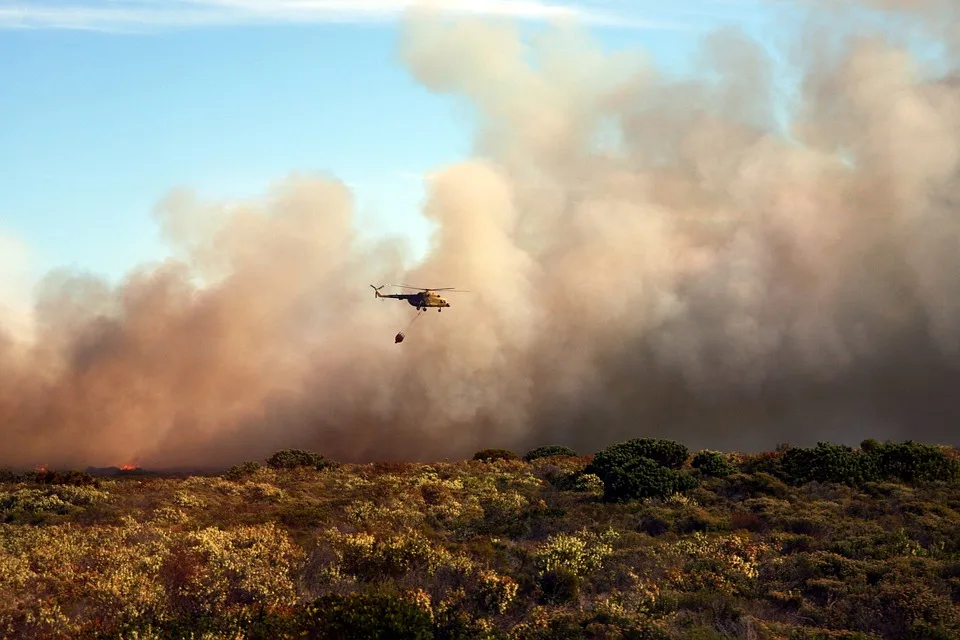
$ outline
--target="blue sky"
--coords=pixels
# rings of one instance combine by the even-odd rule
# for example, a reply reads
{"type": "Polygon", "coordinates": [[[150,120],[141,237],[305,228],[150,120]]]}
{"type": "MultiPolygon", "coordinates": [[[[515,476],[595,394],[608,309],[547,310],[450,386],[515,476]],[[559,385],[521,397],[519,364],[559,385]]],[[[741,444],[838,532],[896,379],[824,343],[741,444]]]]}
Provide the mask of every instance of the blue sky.
{"type": "MultiPolygon", "coordinates": [[[[412,234],[419,249],[429,228],[419,217],[423,173],[470,155],[472,125],[458,104],[421,88],[396,57],[399,0],[96,0],[0,0],[0,246],[0,272],[13,259],[13,238],[27,246],[35,273],[59,266],[75,266],[115,279],[137,264],[162,257],[166,252],[150,214],[153,206],[172,187],[191,187],[204,197],[255,197],[290,172],[327,172],[352,185],[359,205],[358,226],[412,234]]],[[[643,47],[670,68],[680,66],[706,28],[733,23],[758,34],[766,17],[760,10],[764,0],[679,0],[667,10],[664,3],[620,0],[559,5],[515,0],[472,0],[477,13],[516,16],[534,26],[560,11],[580,10],[592,32],[609,48],[643,47]]]]}

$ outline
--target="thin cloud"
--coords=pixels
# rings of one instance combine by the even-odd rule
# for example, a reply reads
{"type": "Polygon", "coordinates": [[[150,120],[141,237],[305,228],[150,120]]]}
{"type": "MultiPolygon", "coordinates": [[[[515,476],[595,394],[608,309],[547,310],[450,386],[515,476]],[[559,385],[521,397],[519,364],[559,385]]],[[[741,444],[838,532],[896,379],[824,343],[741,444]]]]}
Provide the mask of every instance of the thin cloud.
{"type": "Polygon", "coordinates": [[[70,4],[48,0],[28,3],[0,1],[0,29],[57,29],[114,32],[139,32],[156,30],[280,23],[367,23],[396,20],[407,10],[422,7],[451,12],[529,20],[573,19],[584,24],[645,29],[683,29],[685,25],[609,13],[591,8],[581,3],[560,3],[535,0],[447,0],[443,2],[414,2],[410,0],[180,0],[163,2],[150,0],[128,0],[109,3],[77,2],[70,4]]]}

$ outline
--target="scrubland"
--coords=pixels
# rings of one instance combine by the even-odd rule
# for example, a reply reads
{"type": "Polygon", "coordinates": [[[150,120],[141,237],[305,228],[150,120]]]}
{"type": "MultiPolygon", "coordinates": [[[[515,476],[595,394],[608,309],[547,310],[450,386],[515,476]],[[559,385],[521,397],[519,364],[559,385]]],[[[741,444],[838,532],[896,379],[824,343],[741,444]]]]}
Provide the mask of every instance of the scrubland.
{"type": "Polygon", "coordinates": [[[216,474],[185,476],[123,472],[108,476],[62,471],[1,472],[0,496],[0,636],[7,638],[644,638],[933,639],[960,638],[960,452],[952,447],[865,441],[858,449],[825,443],[809,448],[782,446],[768,453],[693,452],[677,442],[640,438],[588,455],[551,445],[523,454],[489,449],[457,462],[344,464],[310,452],[290,450],[216,474]]]}

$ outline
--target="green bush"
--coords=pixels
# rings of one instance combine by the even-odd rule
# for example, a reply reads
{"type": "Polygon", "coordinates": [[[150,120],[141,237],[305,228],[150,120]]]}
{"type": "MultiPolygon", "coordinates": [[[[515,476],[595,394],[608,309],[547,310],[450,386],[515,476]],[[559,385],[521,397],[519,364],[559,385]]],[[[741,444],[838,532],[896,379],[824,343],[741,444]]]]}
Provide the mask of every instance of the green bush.
{"type": "Polygon", "coordinates": [[[960,461],[947,455],[945,451],[938,447],[910,441],[900,443],[888,442],[870,446],[865,454],[871,458],[880,478],[907,483],[942,481],[955,481],[960,479],[960,461]]]}
{"type": "Polygon", "coordinates": [[[705,475],[715,477],[725,477],[734,473],[738,470],[730,463],[725,455],[719,452],[705,450],[699,452],[693,457],[691,465],[705,475]]]}
{"type": "Polygon", "coordinates": [[[323,455],[299,449],[288,449],[276,452],[266,460],[267,465],[275,469],[291,469],[301,467],[311,467],[320,470],[333,466],[332,462],[326,459],[323,455]]]}
{"type": "Polygon", "coordinates": [[[781,465],[782,459],[789,447],[773,452],[766,452],[747,455],[743,457],[737,466],[740,473],[748,474],[764,473],[773,476],[781,477],[783,475],[781,465]]]}
{"type": "Polygon", "coordinates": [[[347,595],[330,594],[320,597],[306,607],[304,629],[309,632],[309,637],[320,638],[339,638],[345,640],[364,640],[370,638],[406,638],[412,640],[431,640],[435,637],[430,612],[416,603],[395,594],[376,592],[365,593],[361,592],[347,595]]]}
{"type": "Polygon", "coordinates": [[[522,458],[528,462],[539,458],[559,456],[567,456],[576,457],[577,453],[573,450],[567,447],[559,445],[546,445],[534,449],[526,453],[522,458]]]}
{"type": "Polygon", "coordinates": [[[783,455],[777,473],[790,484],[799,485],[814,482],[858,485],[868,482],[888,481],[910,483],[945,481],[949,482],[960,479],[960,461],[950,456],[939,447],[908,441],[900,443],[888,442],[882,443],[869,439],[862,442],[859,452],[848,446],[821,442],[812,448],[791,448],[783,455]]]}
{"type": "Polygon", "coordinates": [[[913,624],[906,636],[907,640],[956,640],[956,634],[942,625],[935,625],[920,621],[913,624]]]}
{"type": "Polygon", "coordinates": [[[253,461],[246,461],[242,463],[234,466],[225,473],[224,476],[227,480],[240,481],[245,477],[254,473],[263,467],[259,462],[253,461]]]}
{"type": "Polygon", "coordinates": [[[612,445],[597,453],[594,458],[584,469],[584,473],[591,473],[596,475],[606,482],[608,476],[614,469],[623,467],[628,463],[640,458],[649,459],[661,466],[672,469],[678,469],[683,466],[688,456],[688,450],[684,445],[667,440],[648,438],[638,438],[612,445]]]}
{"type": "Polygon", "coordinates": [[[640,457],[612,469],[604,480],[604,497],[605,501],[618,502],[649,498],[666,498],[671,495],[695,488],[699,483],[692,475],[662,466],[649,458],[640,457]]]}
{"type": "Polygon", "coordinates": [[[791,448],[781,458],[780,473],[787,482],[796,485],[802,485],[810,482],[831,483],[854,485],[878,479],[878,471],[873,456],[856,451],[845,445],[837,445],[826,442],[818,442],[814,448],[791,448]]]}
{"type": "Polygon", "coordinates": [[[472,460],[479,461],[483,461],[487,462],[497,460],[518,460],[519,456],[515,453],[509,450],[503,449],[485,449],[475,453],[472,460]]]}

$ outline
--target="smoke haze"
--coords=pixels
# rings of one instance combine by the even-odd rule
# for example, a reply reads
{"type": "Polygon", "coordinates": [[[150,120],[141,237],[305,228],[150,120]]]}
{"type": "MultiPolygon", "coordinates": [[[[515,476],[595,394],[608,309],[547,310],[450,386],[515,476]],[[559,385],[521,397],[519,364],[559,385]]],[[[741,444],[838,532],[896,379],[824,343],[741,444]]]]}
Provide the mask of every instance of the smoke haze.
{"type": "Polygon", "coordinates": [[[353,195],[334,177],[292,175],[259,200],[240,203],[204,202],[186,190],[173,192],[156,207],[157,220],[176,252],[176,260],[135,271],[117,288],[83,274],[55,272],[44,280],[33,310],[33,341],[10,328],[0,340],[0,463],[10,465],[229,465],[289,447],[305,447],[342,461],[457,459],[484,447],[526,448],[560,442],[587,453],[632,436],[668,437],[698,447],[754,450],[826,439],[854,444],[867,436],[960,444],[960,84],[957,80],[960,6],[950,1],[867,0],[849,9],[894,11],[898,27],[888,37],[813,1],[809,30],[781,52],[788,70],[742,33],[729,29],[705,37],[699,78],[670,78],[651,65],[642,52],[608,54],[576,29],[559,28],[534,39],[535,65],[514,26],[474,19],[443,22],[415,13],[406,24],[399,54],[419,82],[434,91],[463,96],[479,115],[475,158],[442,169],[431,180],[424,214],[438,226],[426,259],[408,272],[401,241],[363,242],[353,226],[353,195]],[[392,339],[416,314],[405,302],[375,300],[368,284],[397,283],[471,290],[449,296],[453,308],[420,317],[399,346],[392,339]],[[786,71],[801,78],[785,126],[778,80],[786,71]],[[901,44],[918,33],[942,50],[934,60],[915,58],[901,44]]]}

